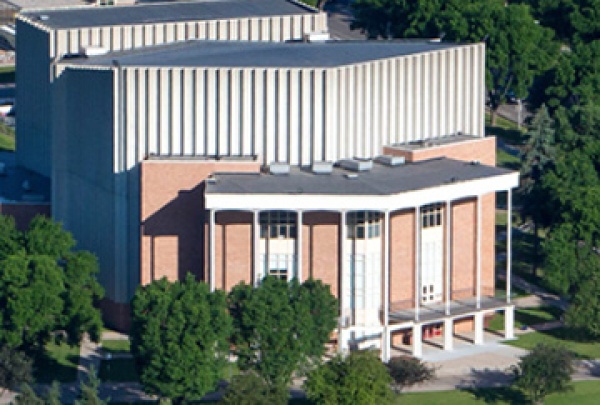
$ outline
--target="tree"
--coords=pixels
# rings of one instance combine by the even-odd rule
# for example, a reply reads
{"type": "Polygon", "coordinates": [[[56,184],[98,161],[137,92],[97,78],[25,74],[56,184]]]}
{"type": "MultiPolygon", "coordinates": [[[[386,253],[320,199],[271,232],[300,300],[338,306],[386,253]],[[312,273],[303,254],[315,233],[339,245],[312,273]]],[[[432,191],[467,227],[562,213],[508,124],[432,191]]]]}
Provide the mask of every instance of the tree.
{"type": "Polygon", "coordinates": [[[564,392],[570,389],[571,375],[573,370],[571,353],[563,347],[542,344],[538,344],[530,353],[522,357],[517,365],[512,369],[515,376],[515,385],[526,393],[535,404],[542,404],[546,396],[552,393],[559,392],[564,392]]]}
{"type": "Polygon", "coordinates": [[[308,374],[304,387],[309,399],[319,404],[330,405],[363,405],[392,403],[393,395],[390,386],[392,380],[385,365],[380,360],[375,352],[367,351],[351,352],[347,357],[338,355],[328,362],[324,363],[308,374]]]}
{"type": "Polygon", "coordinates": [[[0,350],[0,398],[6,390],[14,390],[23,384],[33,382],[32,369],[32,361],[27,355],[19,351],[13,350],[6,346],[3,346],[0,350]]]}
{"type": "Polygon", "coordinates": [[[525,98],[534,78],[551,67],[558,56],[558,44],[553,41],[553,30],[537,25],[528,6],[523,4],[505,4],[505,0],[435,0],[419,1],[397,0],[359,0],[353,5],[354,19],[351,27],[361,29],[371,38],[437,37],[442,35],[444,41],[461,42],[486,42],[486,85],[492,116],[492,125],[495,125],[496,113],[499,107],[506,102],[509,91],[513,91],[517,98],[525,98]]]}
{"type": "Polygon", "coordinates": [[[600,282],[598,279],[600,276],[600,259],[593,257],[595,268],[593,274],[586,279],[585,282],[581,283],[580,288],[574,296],[565,314],[565,322],[571,329],[582,331],[584,335],[597,339],[600,335],[600,282]]]}
{"type": "Polygon", "coordinates": [[[273,387],[267,384],[265,380],[255,373],[251,371],[234,376],[230,384],[228,385],[223,398],[221,402],[226,405],[254,405],[258,404],[283,405],[287,404],[289,395],[287,388],[279,386],[273,387]]]}
{"type": "Polygon", "coordinates": [[[28,384],[23,384],[19,393],[15,399],[14,405],[61,405],[60,384],[56,381],[54,381],[48,391],[43,396],[38,396],[31,386],[28,384]]]}
{"type": "Polygon", "coordinates": [[[253,370],[264,379],[270,387],[286,387],[293,373],[308,363],[312,363],[320,358],[324,352],[324,345],[329,339],[331,332],[336,325],[337,311],[337,301],[330,293],[329,288],[319,281],[309,280],[301,285],[295,280],[289,282],[272,277],[266,277],[257,289],[242,283],[233,288],[229,296],[229,308],[234,321],[234,333],[232,339],[240,368],[244,370],[253,370]]]}
{"type": "Polygon", "coordinates": [[[108,404],[109,399],[105,400],[100,399],[98,391],[99,391],[100,381],[96,374],[96,370],[92,367],[89,371],[88,375],[86,380],[80,383],[80,394],[78,399],[74,403],[74,405],[104,405],[108,404]]]}
{"type": "Polygon", "coordinates": [[[103,291],[96,279],[97,265],[95,257],[88,252],[76,252],[72,250],[75,244],[71,234],[63,230],[61,225],[41,216],[34,218],[26,232],[22,233],[15,229],[14,220],[0,215],[0,229],[3,233],[0,237],[0,307],[4,309],[0,314],[0,344],[28,350],[41,350],[53,331],[61,329],[66,331],[70,344],[79,341],[82,334],[87,331],[94,339],[98,339],[101,326],[100,312],[96,307],[97,301],[103,296],[103,291]]]}
{"type": "Polygon", "coordinates": [[[522,183],[521,188],[523,209],[522,213],[532,219],[534,226],[534,238],[535,236],[533,271],[535,276],[539,260],[539,250],[540,243],[539,228],[550,224],[552,214],[547,203],[549,199],[548,190],[543,187],[543,175],[553,168],[556,153],[553,121],[549,115],[546,106],[542,107],[535,116],[531,127],[526,136],[526,144],[521,155],[522,163],[521,174],[522,183]]]}
{"type": "Polygon", "coordinates": [[[166,278],[138,288],[132,301],[131,351],[134,356],[141,382],[147,392],[181,403],[186,400],[200,398],[215,388],[226,366],[229,347],[228,340],[231,333],[231,318],[227,312],[226,295],[221,291],[210,292],[207,285],[196,281],[192,275],[188,275],[184,281],[169,282],[166,278]]]}
{"type": "Polygon", "coordinates": [[[419,359],[409,356],[400,356],[391,358],[387,365],[388,371],[396,386],[396,390],[400,391],[405,387],[409,387],[413,385],[431,380],[435,378],[435,368],[428,366],[419,359]]]}

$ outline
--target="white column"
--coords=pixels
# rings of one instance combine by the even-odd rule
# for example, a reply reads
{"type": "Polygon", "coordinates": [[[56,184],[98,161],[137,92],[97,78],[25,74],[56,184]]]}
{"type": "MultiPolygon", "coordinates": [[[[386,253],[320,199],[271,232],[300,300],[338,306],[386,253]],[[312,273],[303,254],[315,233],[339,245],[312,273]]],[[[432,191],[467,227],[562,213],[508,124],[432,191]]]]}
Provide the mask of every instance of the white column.
{"type": "Polygon", "coordinates": [[[422,357],[422,325],[420,324],[415,324],[414,326],[413,324],[412,335],[412,353],[414,357],[422,357]]]}
{"type": "Polygon", "coordinates": [[[390,291],[390,262],[389,258],[390,250],[390,239],[391,235],[390,230],[390,212],[385,210],[384,215],[384,281],[383,285],[384,290],[383,299],[383,313],[384,329],[382,335],[383,339],[382,344],[382,361],[388,362],[390,358],[391,345],[389,333],[389,313],[390,291]]]}
{"type": "Polygon", "coordinates": [[[421,286],[420,267],[420,253],[421,225],[420,210],[420,206],[415,207],[415,320],[418,321],[419,319],[421,286]]]}
{"type": "Polygon", "coordinates": [[[452,252],[451,240],[452,232],[452,217],[451,212],[452,206],[450,201],[446,201],[446,241],[445,268],[446,272],[445,289],[445,299],[446,303],[445,310],[446,315],[450,315],[451,290],[451,286],[452,252]]]}
{"type": "Polygon", "coordinates": [[[444,350],[453,350],[453,320],[450,318],[446,318],[444,321],[444,340],[443,347],[444,345],[444,350]]]}
{"type": "Polygon", "coordinates": [[[506,241],[506,302],[509,303],[511,302],[512,274],[512,190],[508,188],[507,193],[507,218],[506,241]]]}
{"type": "Polygon", "coordinates": [[[258,286],[260,279],[260,273],[261,275],[260,266],[260,222],[259,224],[260,210],[253,210],[253,285],[258,286]]]}
{"type": "Polygon", "coordinates": [[[349,270],[345,268],[346,258],[346,248],[345,248],[347,236],[346,217],[346,211],[341,211],[340,214],[340,261],[339,265],[340,269],[340,276],[339,278],[340,282],[339,291],[340,315],[338,329],[338,353],[346,353],[348,349],[348,333],[345,333],[345,328],[347,327],[345,318],[346,314],[346,304],[345,290],[347,287],[344,282],[344,274],[349,270]]]}
{"type": "Polygon", "coordinates": [[[514,339],[514,313],[515,307],[511,305],[505,309],[504,315],[505,323],[505,338],[508,339],[514,339]]]}
{"type": "Polygon", "coordinates": [[[302,227],[303,219],[303,211],[297,209],[296,216],[296,261],[297,273],[296,275],[298,282],[302,283],[303,279],[302,269],[303,263],[303,247],[302,243],[303,233],[303,225],[302,227]]]}
{"type": "Polygon", "coordinates": [[[475,314],[474,319],[474,344],[477,345],[482,345],[484,342],[484,312],[480,312],[475,314]]]}
{"type": "Polygon", "coordinates": [[[209,210],[209,251],[209,282],[210,290],[214,292],[216,287],[215,272],[215,257],[216,253],[215,238],[215,220],[216,210],[209,210]]]}
{"type": "Polygon", "coordinates": [[[481,196],[477,196],[477,212],[476,225],[477,229],[476,258],[476,272],[477,270],[476,279],[476,308],[479,309],[481,305],[481,255],[482,257],[481,247],[482,231],[481,196]]]}

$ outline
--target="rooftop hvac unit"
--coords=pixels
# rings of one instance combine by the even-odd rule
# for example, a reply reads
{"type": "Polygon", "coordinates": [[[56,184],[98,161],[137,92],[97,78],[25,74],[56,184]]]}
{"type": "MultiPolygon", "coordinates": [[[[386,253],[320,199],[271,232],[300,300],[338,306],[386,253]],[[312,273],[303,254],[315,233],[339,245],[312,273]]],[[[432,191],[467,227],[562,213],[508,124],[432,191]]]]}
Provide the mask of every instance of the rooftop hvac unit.
{"type": "Polygon", "coordinates": [[[315,174],[331,174],[333,169],[333,165],[332,162],[329,162],[324,161],[320,162],[315,162],[312,164],[311,171],[315,174]]]}
{"type": "Polygon", "coordinates": [[[81,55],[85,55],[87,57],[91,57],[104,55],[108,53],[109,51],[107,48],[98,46],[84,46],[86,47],[81,47],[80,52],[81,55]]]}
{"type": "Polygon", "coordinates": [[[392,166],[390,167],[402,165],[405,163],[405,157],[403,156],[381,155],[376,158],[375,161],[380,164],[387,166],[392,166]]]}
{"type": "Polygon", "coordinates": [[[344,168],[344,169],[356,172],[362,172],[371,170],[373,166],[372,160],[366,159],[350,159],[346,160],[342,160],[340,163],[340,167],[344,168]]]}
{"type": "Polygon", "coordinates": [[[308,42],[325,42],[329,40],[330,40],[330,36],[328,32],[322,32],[315,32],[307,33],[305,36],[305,41],[308,42]]]}
{"type": "Polygon", "coordinates": [[[289,165],[285,163],[274,162],[269,165],[269,170],[270,174],[275,175],[288,175],[290,172],[290,167],[289,165]]]}

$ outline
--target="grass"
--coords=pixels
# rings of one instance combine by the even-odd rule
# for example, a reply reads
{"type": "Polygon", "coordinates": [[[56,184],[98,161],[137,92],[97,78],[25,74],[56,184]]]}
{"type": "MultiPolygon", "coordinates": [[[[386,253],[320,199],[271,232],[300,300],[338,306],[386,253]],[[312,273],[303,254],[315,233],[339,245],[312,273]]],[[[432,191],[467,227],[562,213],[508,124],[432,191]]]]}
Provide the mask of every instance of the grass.
{"type": "MultiPolygon", "coordinates": [[[[515,312],[515,328],[519,328],[523,326],[528,326],[559,320],[562,314],[561,310],[555,307],[547,306],[541,307],[517,309],[515,312]]],[[[504,330],[504,313],[498,313],[493,317],[488,325],[488,329],[492,331],[504,330]]]]}
{"type": "Polygon", "coordinates": [[[15,151],[15,134],[14,129],[0,122],[0,151],[4,150],[9,151],[15,151]]]}
{"type": "Polygon", "coordinates": [[[517,156],[511,154],[502,149],[497,149],[496,159],[497,158],[496,166],[512,170],[520,170],[521,164],[521,159],[517,156]]]}
{"type": "MultiPolygon", "coordinates": [[[[419,393],[408,393],[398,396],[396,403],[404,405],[418,405],[422,404],[435,405],[455,405],[484,404],[484,403],[500,405],[509,404],[529,404],[530,402],[525,398],[521,392],[511,387],[503,387],[501,388],[489,388],[435,392],[419,393]]],[[[578,405],[594,405],[598,403],[598,396],[600,396],[600,382],[596,381],[583,381],[573,383],[573,391],[548,396],[545,402],[546,405],[570,405],[574,403],[578,405]]]]}
{"type": "Polygon", "coordinates": [[[573,353],[578,359],[596,359],[600,358],[600,343],[592,341],[583,340],[580,334],[570,328],[562,327],[555,329],[544,331],[527,333],[519,336],[519,339],[505,343],[507,344],[529,350],[541,343],[560,345],[565,347],[573,353]]]}
{"type": "Polygon", "coordinates": [[[102,340],[102,349],[104,352],[113,354],[120,353],[130,353],[130,340],[102,340]]]}
{"type": "Polygon", "coordinates": [[[77,369],[79,361],[79,346],[70,346],[64,343],[59,345],[54,343],[50,343],[46,345],[46,350],[34,359],[35,373],[36,382],[41,383],[50,383],[55,380],[62,382],[71,382],[76,380],[77,374],[77,369]]]}
{"type": "Polygon", "coordinates": [[[121,382],[138,382],[139,377],[135,368],[135,363],[133,358],[116,358],[118,359],[104,360],[101,363],[99,373],[98,372],[99,377],[102,381],[121,382]]]}

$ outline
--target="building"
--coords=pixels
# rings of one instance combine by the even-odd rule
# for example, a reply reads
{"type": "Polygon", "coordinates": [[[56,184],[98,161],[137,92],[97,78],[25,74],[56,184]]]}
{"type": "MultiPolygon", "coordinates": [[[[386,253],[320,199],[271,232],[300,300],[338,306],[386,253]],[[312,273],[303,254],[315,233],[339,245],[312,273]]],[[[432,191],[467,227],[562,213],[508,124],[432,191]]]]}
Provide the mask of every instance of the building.
{"type": "Polygon", "coordinates": [[[80,247],[94,251],[100,259],[102,284],[106,287],[105,314],[111,323],[126,327],[128,302],[137,286],[164,277],[177,280],[190,271],[216,288],[229,289],[240,281],[258,283],[266,273],[286,279],[316,277],[328,283],[341,302],[338,348],[373,344],[381,347],[384,358],[389,357],[391,345],[411,335],[415,355],[421,354],[421,335],[444,330],[446,350],[452,347],[452,331],[475,328],[475,343],[481,343],[485,313],[505,311],[509,338],[512,331],[513,304],[495,298],[495,192],[511,193],[519,174],[495,168],[495,140],[484,135],[484,45],[410,41],[322,41],[327,22],[323,13],[299,4],[278,0],[234,0],[226,1],[120,7],[121,13],[84,9],[24,12],[18,19],[18,116],[19,164],[52,177],[52,214],[76,235],[80,247]]]}

